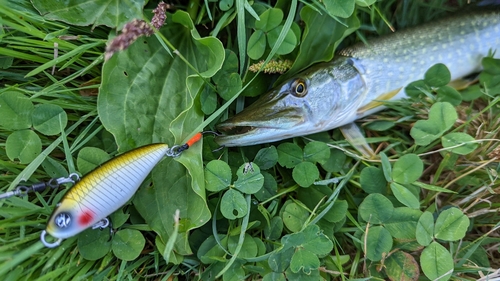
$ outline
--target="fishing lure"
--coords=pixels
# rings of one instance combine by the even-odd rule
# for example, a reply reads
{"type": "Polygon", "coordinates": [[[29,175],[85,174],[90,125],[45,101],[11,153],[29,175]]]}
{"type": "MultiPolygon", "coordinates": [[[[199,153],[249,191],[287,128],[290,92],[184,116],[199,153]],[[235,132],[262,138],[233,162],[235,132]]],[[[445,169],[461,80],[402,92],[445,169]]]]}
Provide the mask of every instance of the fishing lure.
{"type": "MultiPolygon", "coordinates": [[[[129,201],[150,172],[160,161],[164,156],[177,157],[200,139],[203,133],[198,133],[184,145],[177,145],[170,148],[167,144],[159,143],[143,146],[120,155],[108,161],[88,174],[79,181],[66,193],[53,212],[47,224],[46,229],[41,232],[41,242],[47,247],[53,248],[59,245],[65,239],[78,234],[90,227],[97,228],[106,228],[109,224],[107,217],[129,201]],[[47,234],[58,240],[49,243],[46,238],[47,234]]],[[[61,184],[73,181],[74,175],[69,178],[62,178],[50,182],[42,188],[41,183],[39,189],[31,188],[30,191],[39,191],[48,186],[53,188],[61,184]]],[[[2,198],[17,195],[24,195],[29,188],[19,188],[0,196],[2,198]]]]}
{"type": "Polygon", "coordinates": [[[106,228],[109,224],[107,217],[129,201],[150,172],[160,161],[164,156],[177,157],[200,139],[203,133],[198,133],[185,144],[171,148],[166,144],[160,143],[143,146],[120,155],[105,163],[85,176],[68,191],[57,206],[49,220],[46,229],[41,234],[41,241],[47,247],[57,247],[63,239],[76,235],[90,227],[97,228],[106,228]],[[46,233],[59,240],[52,243],[46,241],[46,233]]]}

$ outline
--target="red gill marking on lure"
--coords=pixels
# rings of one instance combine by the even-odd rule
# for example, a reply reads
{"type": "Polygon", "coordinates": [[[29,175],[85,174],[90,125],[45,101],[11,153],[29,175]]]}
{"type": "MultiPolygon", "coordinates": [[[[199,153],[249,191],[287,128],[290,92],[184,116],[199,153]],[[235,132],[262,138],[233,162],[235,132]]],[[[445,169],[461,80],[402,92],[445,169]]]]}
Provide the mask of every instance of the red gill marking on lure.
{"type": "Polygon", "coordinates": [[[200,132],[196,134],[191,138],[191,139],[186,142],[186,143],[189,147],[193,145],[195,143],[199,141],[202,137],[202,133],[200,132]]]}
{"type": "Polygon", "coordinates": [[[89,225],[92,221],[93,219],[93,215],[91,211],[87,210],[86,210],[79,216],[78,221],[79,225],[81,226],[85,226],[89,225]]]}

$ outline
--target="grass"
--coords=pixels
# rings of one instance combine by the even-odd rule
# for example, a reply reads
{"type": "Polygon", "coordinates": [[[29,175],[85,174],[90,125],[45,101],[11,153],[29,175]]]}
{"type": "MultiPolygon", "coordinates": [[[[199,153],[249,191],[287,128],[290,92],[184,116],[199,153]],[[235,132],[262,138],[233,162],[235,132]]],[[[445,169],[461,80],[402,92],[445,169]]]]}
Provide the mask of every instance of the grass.
{"type": "MultiPolygon", "coordinates": [[[[91,230],[63,241],[62,245],[53,249],[44,248],[38,239],[53,209],[70,186],[0,201],[0,274],[7,280],[117,280],[132,279],[187,280],[242,279],[339,280],[361,279],[382,280],[401,274],[408,278],[440,276],[442,272],[429,273],[420,257],[432,251],[445,253],[427,256],[446,267],[443,261],[450,257],[452,273],[442,279],[474,280],[487,275],[492,278],[498,275],[500,241],[495,233],[500,226],[498,193],[500,165],[500,100],[492,88],[474,85],[465,90],[462,102],[453,108],[458,118],[445,133],[463,133],[472,136],[475,147],[466,153],[457,153],[451,148],[443,148],[439,138],[427,145],[417,145],[410,133],[418,120],[426,120],[436,101],[423,96],[388,104],[389,109],[359,121],[372,147],[382,157],[374,159],[363,158],[345,141],[338,130],[273,144],[211,151],[218,146],[206,135],[202,148],[196,144],[180,162],[164,160],[141,187],[135,199],[111,216],[114,233],[110,236],[107,231],[91,230]],[[427,244],[407,231],[418,226],[437,229],[427,244]],[[203,223],[192,221],[193,216],[187,209],[210,215],[203,223]],[[211,174],[222,181],[219,188],[204,183],[211,174]],[[389,242],[388,250],[374,255],[373,241],[382,248],[389,242]],[[176,186],[160,198],[157,189],[176,186]],[[181,210],[180,217],[173,218],[175,207],[181,210]],[[397,212],[398,216],[382,218],[390,212],[397,212]],[[162,211],[149,215],[149,209],[162,211]],[[428,212],[432,221],[423,220],[428,212]],[[307,177],[317,171],[318,178],[307,177]]],[[[0,153],[0,191],[5,192],[21,184],[29,185],[95,167],[105,159],[144,143],[141,133],[120,133],[108,118],[121,112],[103,113],[98,102],[109,88],[125,95],[124,85],[113,84],[113,70],[124,66],[129,75],[134,74],[124,51],[104,63],[105,46],[116,30],[106,26],[82,26],[41,17],[29,2],[17,1],[9,3],[0,1],[0,97],[8,104],[15,99],[12,113],[0,113],[0,153]],[[33,110],[43,105],[54,106],[55,114],[47,109],[42,124],[58,132],[53,135],[34,123],[33,110]],[[15,148],[7,143],[8,137],[30,130],[29,138],[15,148]],[[84,154],[85,148],[92,148],[91,153],[84,154]]],[[[164,61],[175,62],[175,54],[181,54],[186,75],[204,74],[202,79],[184,77],[179,85],[201,95],[173,118],[153,117],[165,127],[160,133],[152,129],[149,140],[177,142],[200,130],[213,128],[214,124],[248,104],[256,92],[263,92],[277,77],[247,72],[248,65],[261,60],[267,62],[274,57],[299,61],[304,68],[317,57],[299,52],[299,39],[289,55],[278,47],[266,45],[261,58],[250,61],[247,55],[252,49],[247,40],[255,30],[253,13],[260,14],[276,5],[275,1],[249,6],[246,1],[236,0],[232,7],[224,8],[224,2],[180,1],[174,5],[178,10],[188,11],[202,37],[214,30],[220,43],[206,43],[206,49],[187,49],[165,27],[161,36],[140,40],[135,45],[161,39],[174,57],[165,52],[164,61]],[[223,52],[227,48],[225,60],[200,61],[195,51],[223,52]],[[233,84],[223,85],[228,76],[233,84]],[[193,125],[184,120],[201,120],[193,125]]],[[[423,3],[419,1],[380,1],[367,7],[355,6],[361,27],[344,40],[340,37],[333,44],[347,45],[354,41],[389,32],[389,24],[397,30],[437,18],[465,2],[434,0],[423,3]]],[[[281,2],[275,8],[283,10],[283,18],[276,26],[275,40],[292,45],[291,33],[298,31],[305,38],[300,8],[308,6],[311,14],[328,10],[320,1],[292,1],[291,6],[281,2]]],[[[177,25],[175,31],[193,42],[197,39],[192,30],[177,25]]],[[[330,22],[342,21],[335,30],[345,30],[347,23],[338,16],[330,22]]],[[[151,96],[169,91],[148,88],[142,87],[151,96]]],[[[148,3],[144,13],[147,18],[156,3],[148,3]]],[[[318,37],[326,30],[319,28],[309,32],[318,37]]],[[[125,131],[136,126],[124,119],[125,131]]],[[[185,27],[189,18],[180,16],[185,27]]],[[[151,77],[164,77],[162,71],[151,77]]],[[[127,95],[123,104],[131,101],[127,95]]]]}

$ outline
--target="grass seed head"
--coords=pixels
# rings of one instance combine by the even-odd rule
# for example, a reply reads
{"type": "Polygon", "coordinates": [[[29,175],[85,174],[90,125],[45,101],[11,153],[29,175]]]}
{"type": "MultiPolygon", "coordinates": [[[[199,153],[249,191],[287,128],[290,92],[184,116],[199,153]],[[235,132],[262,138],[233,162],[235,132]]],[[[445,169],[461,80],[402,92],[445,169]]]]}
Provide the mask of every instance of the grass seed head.
{"type": "Polygon", "coordinates": [[[135,19],[127,24],[123,27],[121,34],[114,38],[111,42],[106,48],[105,56],[105,60],[110,59],[114,53],[127,49],[136,39],[143,35],[150,36],[155,32],[145,21],[135,19]]]}
{"type": "Polygon", "coordinates": [[[172,7],[171,5],[167,4],[162,1],[158,5],[153,11],[154,15],[151,21],[151,23],[156,29],[160,29],[164,24],[166,19],[166,11],[167,9],[171,9],[172,7]]]}
{"type": "MultiPolygon", "coordinates": [[[[275,60],[273,59],[268,62],[263,68],[263,72],[271,74],[276,73],[282,74],[283,73],[290,69],[293,63],[292,61],[288,60],[275,60]]],[[[260,61],[260,62],[254,64],[249,67],[249,70],[253,72],[258,72],[262,67],[264,63],[264,61],[260,61]]]]}

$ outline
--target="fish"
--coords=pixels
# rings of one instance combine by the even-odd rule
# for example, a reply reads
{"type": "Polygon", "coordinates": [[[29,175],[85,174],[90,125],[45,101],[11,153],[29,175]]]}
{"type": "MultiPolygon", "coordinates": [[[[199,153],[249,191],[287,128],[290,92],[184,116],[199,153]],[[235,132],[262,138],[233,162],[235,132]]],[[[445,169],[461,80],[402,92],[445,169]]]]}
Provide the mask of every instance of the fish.
{"type": "Polygon", "coordinates": [[[488,7],[468,10],[450,17],[399,31],[370,40],[367,45],[359,43],[338,52],[332,61],[316,64],[277,86],[239,113],[215,126],[220,133],[215,140],[220,146],[246,146],[274,142],[294,137],[307,135],[353,124],[354,121],[384,109],[383,101],[395,100],[407,97],[404,89],[409,83],[423,78],[426,71],[432,66],[438,63],[446,65],[450,71],[452,81],[466,76],[481,70],[481,60],[493,51],[500,48],[500,9],[488,7]]]}
{"type": "Polygon", "coordinates": [[[76,235],[88,228],[94,226],[128,202],[148,175],[164,156],[168,156],[171,150],[167,144],[157,143],[140,147],[120,155],[108,161],[85,176],[70,189],[63,197],[54,210],[47,224],[46,228],[41,234],[41,239],[45,246],[52,247],[58,246],[62,240],[76,235]],[[58,240],[52,243],[46,241],[45,237],[47,233],[58,240]]]}

